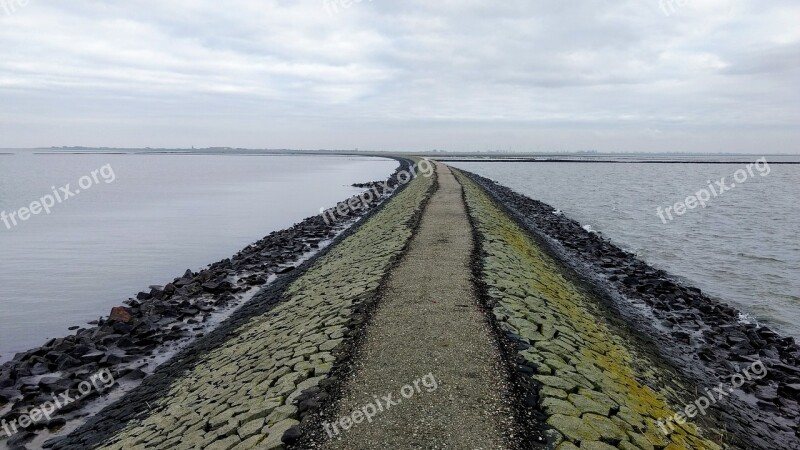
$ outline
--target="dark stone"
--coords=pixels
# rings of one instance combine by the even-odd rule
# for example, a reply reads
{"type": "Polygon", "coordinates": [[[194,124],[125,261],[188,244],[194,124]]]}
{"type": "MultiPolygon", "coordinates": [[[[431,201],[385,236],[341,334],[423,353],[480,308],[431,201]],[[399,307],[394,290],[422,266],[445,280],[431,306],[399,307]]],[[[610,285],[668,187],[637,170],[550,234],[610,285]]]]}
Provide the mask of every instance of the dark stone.
{"type": "Polygon", "coordinates": [[[30,370],[31,374],[34,375],[43,375],[49,373],[50,373],[50,371],[47,363],[41,362],[37,362],[30,370]]]}
{"type": "Polygon", "coordinates": [[[99,351],[94,351],[86,353],[87,354],[82,355],[81,359],[86,362],[97,362],[101,360],[105,355],[105,352],[101,351],[97,350],[99,351]]]}
{"type": "Polygon", "coordinates": [[[57,366],[57,370],[63,371],[70,368],[76,367],[81,365],[81,360],[67,354],[63,354],[56,362],[57,366]]]}
{"type": "Polygon", "coordinates": [[[44,392],[62,392],[68,390],[72,385],[73,381],[67,378],[62,378],[48,377],[42,379],[39,384],[44,392]]]}
{"type": "Polygon", "coordinates": [[[785,396],[796,399],[798,401],[800,401],[800,383],[793,384],[788,384],[782,385],[778,387],[778,393],[785,396]]]}
{"type": "Polygon", "coordinates": [[[126,323],[130,322],[133,318],[130,308],[120,307],[113,307],[109,316],[109,320],[118,321],[116,322],[126,323]]]}
{"type": "Polygon", "coordinates": [[[174,284],[170,283],[164,287],[164,292],[169,295],[173,295],[176,290],[176,286],[174,284]]]}
{"type": "Polygon", "coordinates": [[[117,322],[113,325],[113,329],[115,333],[116,334],[129,334],[132,330],[132,326],[125,322],[117,322]]]}
{"type": "Polygon", "coordinates": [[[53,418],[46,422],[45,427],[51,430],[53,430],[62,427],[67,424],[66,419],[65,419],[61,417],[55,417],[57,418],[53,418]]]}
{"type": "Polygon", "coordinates": [[[760,399],[765,401],[774,402],[778,399],[778,392],[776,386],[757,386],[754,392],[755,396],[760,399]]]}
{"type": "Polygon", "coordinates": [[[26,449],[26,443],[36,437],[35,433],[29,432],[19,432],[11,437],[7,442],[8,447],[13,450],[26,449]]]}
{"type": "Polygon", "coordinates": [[[124,381],[134,381],[143,379],[148,375],[140,369],[133,369],[119,379],[119,380],[124,381]]]}
{"type": "Polygon", "coordinates": [[[289,429],[283,434],[282,438],[282,442],[288,445],[294,444],[302,435],[301,431],[299,426],[295,425],[289,429]]]}
{"type": "Polygon", "coordinates": [[[201,284],[201,287],[208,292],[213,293],[220,293],[231,288],[233,286],[227,281],[212,281],[201,284]]]}

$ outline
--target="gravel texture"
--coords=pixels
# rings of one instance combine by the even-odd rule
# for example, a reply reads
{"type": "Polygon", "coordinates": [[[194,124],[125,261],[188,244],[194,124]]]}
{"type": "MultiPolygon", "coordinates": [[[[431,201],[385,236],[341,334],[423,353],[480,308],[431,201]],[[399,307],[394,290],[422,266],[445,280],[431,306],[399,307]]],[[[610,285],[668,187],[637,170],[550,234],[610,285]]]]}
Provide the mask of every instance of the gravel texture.
{"type": "Polygon", "coordinates": [[[472,232],[462,197],[462,189],[446,166],[437,165],[439,188],[434,194],[422,216],[421,224],[400,264],[393,269],[375,315],[368,328],[366,339],[353,376],[345,385],[345,394],[333,419],[345,417],[389,393],[402,402],[376,415],[371,423],[363,422],[343,431],[340,425],[332,438],[321,447],[328,449],[396,448],[401,449],[463,448],[484,449],[504,448],[515,428],[508,403],[508,388],[503,365],[474,294],[470,267],[473,245],[472,232]],[[422,388],[408,398],[401,397],[401,387],[412,383],[429,373],[436,381],[434,389],[422,388]]]}
{"type": "Polygon", "coordinates": [[[159,448],[193,449],[283,449],[296,433],[304,412],[323,400],[318,398],[340,354],[347,348],[353,329],[359,327],[362,320],[358,311],[362,304],[373,298],[386,273],[405,248],[412,234],[414,218],[426,199],[434,180],[419,176],[353,232],[311,263],[307,270],[299,269],[288,286],[277,283],[260,294],[230,321],[161,368],[138,389],[88,423],[65,440],[52,444],[56,448],[75,448],[146,449],[159,448]],[[108,436],[98,443],[98,436],[108,436]]]}

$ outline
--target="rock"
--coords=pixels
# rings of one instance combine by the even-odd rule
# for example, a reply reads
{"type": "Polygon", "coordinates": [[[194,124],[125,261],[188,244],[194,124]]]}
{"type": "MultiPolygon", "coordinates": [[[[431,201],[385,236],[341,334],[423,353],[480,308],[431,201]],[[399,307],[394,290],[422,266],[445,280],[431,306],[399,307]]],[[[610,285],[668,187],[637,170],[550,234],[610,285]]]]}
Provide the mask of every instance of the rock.
{"type": "Polygon", "coordinates": [[[119,322],[126,323],[130,322],[133,318],[131,311],[127,308],[123,307],[115,307],[111,309],[111,314],[109,315],[109,319],[119,322]]]}
{"type": "Polygon", "coordinates": [[[30,370],[32,375],[42,375],[46,374],[51,372],[50,371],[47,363],[42,362],[37,362],[30,370]]]}
{"type": "Polygon", "coordinates": [[[145,372],[139,369],[133,369],[118,380],[123,381],[135,381],[143,379],[148,375],[145,372]]]}
{"type": "Polygon", "coordinates": [[[555,414],[547,420],[547,424],[551,426],[573,441],[579,442],[584,441],[597,441],[601,437],[600,433],[590,426],[586,424],[580,419],[576,417],[567,416],[559,414],[555,414]]]}
{"type": "Polygon", "coordinates": [[[201,287],[208,292],[213,293],[221,293],[228,290],[232,287],[231,283],[223,280],[224,281],[210,281],[202,284],[201,287]]]}
{"type": "Polygon", "coordinates": [[[57,366],[57,370],[63,371],[70,368],[76,367],[81,365],[81,360],[67,354],[63,354],[56,362],[57,366]]]}
{"type": "Polygon", "coordinates": [[[11,437],[7,442],[7,446],[11,449],[22,449],[26,448],[26,443],[36,437],[35,433],[29,432],[19,432],[11,437]]]}
{"type": "Polygon", "coordinates": [[[98,363],[102,366],[112,366],[117,365],[123,362],[126,355],[124,351],[118,348],[110,348],[104,355],[98,363]]]}
{"type": "Polygon", "coordinates": [[[282,437],[282,442],[288,445],[294,444],[301,436],[301,431],[299,425],[294,425],[284,433],[282,437]]]}
{"type": "Polygon", "coordinates": [[[53,430],[57,428],[63,427],[67,423],[65,418],[60,417],[55,417],[57,418],[53,418],[45,423],[46,428],[53,430]]]}
{"type": "Polygon", "coordinates": [[[14,389],[9,388],[0,389],[0,404],[7,403],[13,401],[19,397],[20,392],[14,389]]]}
{"type": "Polygon", "coordinates": [[[275,450],[285,448],[285,445],[282,440],[284,433],[293,427],[300,424],[297,420],[287,419],[268,427],[269,434],[268,438],[259,444],[259,448],[267,450],[275,450]]]}
{"type": "Polygon", "coordinates": [[[779,386],[778,391],[779,394],[789,396],[787,397],[793,398],[800,402],[800,383],[793,384],[788,384],[779,386]]]}
{"type": "Polygon", "coordinates": [[[105,352],[97,350],[86,353],[80,357],[85,362],[97,362],[101,360],[105,355],[105,352]]]}

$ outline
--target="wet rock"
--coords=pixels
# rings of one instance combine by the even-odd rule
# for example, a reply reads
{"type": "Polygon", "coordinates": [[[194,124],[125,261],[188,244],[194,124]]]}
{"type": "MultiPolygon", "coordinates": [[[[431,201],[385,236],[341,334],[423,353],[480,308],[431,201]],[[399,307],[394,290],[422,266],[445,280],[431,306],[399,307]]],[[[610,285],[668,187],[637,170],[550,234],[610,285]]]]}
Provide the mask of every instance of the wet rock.
{"type": "Polygon", "coordinates": [[[47,377],[40,380],[39,385],[43,390],[45,392],[62,392],[68,390],[72,385],[72,381],[67,378],[47,377]]]}
{"type": "Polygon", "coordinates": [[[31,375],[43,375],[49,373],[50,373],[49,367],[47,363],[45,362],[36,362],[30,370],[31,375]]]}
{"type": "MultiPolygon", "coordinates": [[[[232,258],[211,264],[208,269],[195,273],[188,269],[182,276],[163,286],[152,286],[112,311],[108,318],[90,322],[91,328],[78,330],[75,336],[81,339],[53,339],[41,348],[19,354],[11,364],[14,372],[0,377],[0,389],[3,385],[18,386],[29,401],[44,393],[45,388],[33,379],[26,379],[27,385],[17,380],[30,376],[32,367],[38,375],[46,375],[61,363],[71,371],[65,379],[77,383],[88,378],[102,367],[115,367],[127,376],[138,378],[144,374],[136,369],[127,372],[126,364],[136,358],[149,354],[165,342],[188,338],[189,331],[180,324],[180,320],[206,321],[217,306],[225,306],[238,299],[232,295],[249,286],[260,286],[267,283],[267,277],[279,270],[285,273],[295,269],[293,264],[297,257],[338,232],[337,224],[328,224],[319,216],[313,216],[287,230],[275,232],[244,249],[232,258]],[[236,285],[230,282],[246,276],[248,281],[236,285]]],[[[305,399],[309,410],[318,407],[313,398],[305,399]]],[[[48,380],[45,386],[49,389],[59,386],[55,380],[48,380]]],[[[325,364],[316,364],[324,374],[332,369],[325,364]]],[[[294,422],[286,422],[280,425],[290,428],[294,422]]],[[[77,433],[76,436],[86,437],[90,434],[77,433]]],[[[83,405],[69,405],[77,410],[83,405]]],[[[92,432],[102,432],[102,427],[92,432]]],[[[394,222],[403,223],[406,218],[394,222]]],[[[352,213],[351,218],[361,213],[352,213]]],[[[279,445],[281,436],[277,435],[279,445]]]]}
{"type": "Polygon", "coordinates": [[[119,381],[134,381],[144,379],[147,375],[145,372],[139,369],[133,369],[125,374],[125,375],[119,378],[119,381]]]}
{"type": "Polygon", "coordinates": [[[219,293],[223,292],[232,288],[232,286],[230,282],[223,280],[218,281],[210,281],[202,284],[201,287],[206,291],[212,293],[219,293]]]}
{"type": "Polygon", "coordinates": [[[19,432],[11,437],[7,442],[8,447],[13,450],[18,450],[27,448],[25,444],[37,436],[32,432],[19,432]]]}
{"type": "Polygon", "coordinates": [[[793,398],[799,402],[800,402],[800,383],[796,383],[792,384],[786,384],[782,385],[778,388],[778,392],[782,395],[784,395],[790,398],[793,398]]]}
{"type": "Polygon", "coordinates": [[[109,320],[111,320],[123,323],[127,323],[131,321],[133,317],[131,310],[127,308],[123,307],[113,307],[109,316],[109,320]]]}
{"type": "MultiPolygon", "coordinates": [[[[663,356],[689,380],[707,380],[713,386],[719,379],[728,379],[747,365],[761,360],[769,371],[763,378],[749,381],[741,389],[754,395],[758,405],[751,401],[749,406],[724,398],[718,408],[730,433],[747,442],[746,448],[774,449],[799,449],[796,433],[797,427],[788,430],[784,424],[800,422],[795,389],[787,386],[800,384],[800,350],[793,339],[781,337],[769,328],[738,324],[739,312],[691,286],[683,285],[664,272],[651,267],[597,235],[588,233],[570,218],[552,214],[552,207],[520,195],[503,186],[472,174],[466,175],[482,187],[493,201],[506,208],[513,220],[542,241],[558,258],[560,263],[570,267],[588,280],[603,279],[604,283],[590,283],[600,292],[606,295],[616,314],[628,314],[634,319],[625,324],[655,344],[663,356]],[[645,314],[635,310],[641,307],[645,314]]],[[[555,375],[556,371],[543,363],[542,370],[555,375]]],[[[555,289],[560,281],[552,279],[548,286],[555,289]]],[[[687,443],[676,441],[677,447],[693,447],[687,443]]],[[[556,380],[537,377],[552,384],[556,380]]],[[[658,447],[665,447],[668,442],[659,442],[658,447]]],[[[506,296],[514,291],[505,290],[506,296]]]]}

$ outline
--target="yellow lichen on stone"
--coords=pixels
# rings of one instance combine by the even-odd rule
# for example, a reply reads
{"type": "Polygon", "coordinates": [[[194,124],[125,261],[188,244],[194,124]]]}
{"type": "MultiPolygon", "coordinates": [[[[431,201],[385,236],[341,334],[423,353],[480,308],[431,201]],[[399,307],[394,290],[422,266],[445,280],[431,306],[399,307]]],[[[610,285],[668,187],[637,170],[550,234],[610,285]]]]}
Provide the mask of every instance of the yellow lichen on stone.
{"type": "MultiPolygon", "coordinates": [[[[657,391],[646,384],[657,375],[654,370],[643,368],[654,364],[642,363],[626,338],[613,331],[606,321],[597,301],[566,277],[558,262],[545,253],[535,241],[488,197],[482,189],[463,174],[456,173],[463,186],[470,212],[482,237],[482,252],[485,256],[482,276],[490,297],[497,302],[494,312],[501,328],[511,331],[528,341],[533,347],[518,353],[539,367],[539,374],[533,376],[544,386],[540,393],[542,409],[548,417],[547,423],[569,442],[584,448],[605,448],[604,444],[612,444],[618,448],[662,448],[670,444],[678,448],[697,448],[716,449],[721,448],[709,440],[700,438],[701,432],[693,425],[687,424],[665,434],[657,422],[671,417],[677,412],[666,403],[667,393],[682,389],[677,382],[667,390],[660,386],[657,391]]],[[[565,448],[573,448],[567,444],[560,444],[565,448]]]]}

